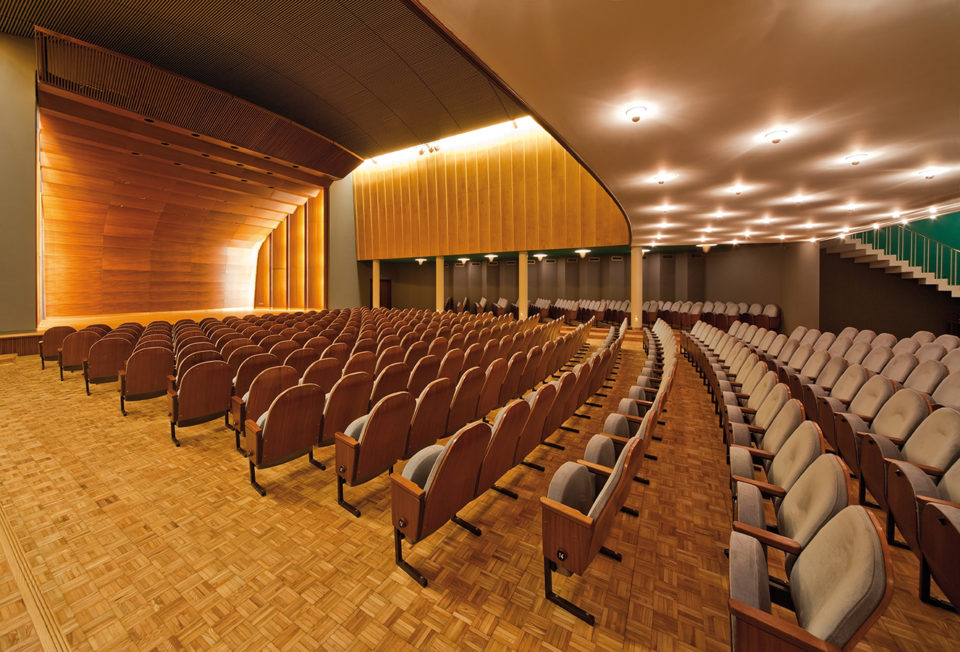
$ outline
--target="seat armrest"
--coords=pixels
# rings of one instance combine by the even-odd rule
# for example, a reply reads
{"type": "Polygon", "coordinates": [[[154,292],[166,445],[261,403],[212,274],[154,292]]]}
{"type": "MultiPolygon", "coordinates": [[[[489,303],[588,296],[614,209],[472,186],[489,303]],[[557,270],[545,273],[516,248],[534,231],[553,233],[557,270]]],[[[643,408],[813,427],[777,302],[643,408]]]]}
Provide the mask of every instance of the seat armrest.
{"type": "Polygon", "coordinates": [[[334,439],[335,447],[335,453],[336,471],[338,475],[350,482],[354,481],[357,462],[360,450],[360,442],[353,438],[341,432],[337,432],[334,439]]]}
{"type": "Polygon", "coordinates": [[[765,433],[765,429],[761,427],[755,425],[749,424],[744,424],[748,430],[753,433],[761,434],[765,433]]]}
{"type": "MultiPolygon", "coordinates": [[[[589,551],[595,520],[573,508],[546,497],[541,497],[542,527],[542,547],[544,557],[576,573],[582,573],[590,562],[589,551]],[[561,560],[560,550],[565,554],[561,560]]],[[[611,505],[615,502],[610,500],[607,505],[611,505]]]]}
{"type": "Polygon", "coordinates": [[[392,523],[395,529],[400,531],[412,544],[419,540],[420,524],[425,496],[425,491],[415,483],[398,473],[390,473],[392,506],[392,523]]]}
{"type": "Polygon", "coordinates": [[[654,402],[641,399],[630,399],[634,402],[640,405],[651,406],[652,406],[654,402]]]}
{"type": "Polygon", "coordinates": [[[616,414],[623,417],[628,421],[636,423],[642,423],[644,418],[625,414],[617,412],[616,414]]]}
{"type": "MultiPolygon", "coordinates": [[[[927,474],[936,478],[942,477],[945,471],[939,468],[914,462],[907,462],[918,468],[927,474]]],[[[891,458],[885,458],[885,462],[889,463],[894,460],[891,458]]]]}
{"type": "Polygon", "coordinates": [[[262,435],[262,428],[253,420],[247,419],[244,423],[244,429],[245,443],[249,447],[245,448],[247,455],[256,463],[261,463],[261,453],[263,440],[262,435]]]}
{"type": "Polygon", "coordinates": [[[741,476],[734,475],[731,479],[734,482],[743,482],[755,486],[760,490],[762,494],[773,497],[782,498],[786,495],[786,491],[782,487],[765,482],[741,476]]]}
{"type": "Polygon", "coordinates": [[[238,408],[245,404],[241,397],[235,395],[231,397],[231,403],[233,407],[238,408]]]}
{"type": "Polygon", "coordinates": [[[917,495],[917,500],[921,507],[926,504],[932,504],[955,507],[956,508],[960,508],[960,503],[955,503],[947,500],[923,495],[917,495]]]}
{"type": "Polygon", "coordinates": [[[747,407],[742,407],[740,408],[741,412],[749,414],[754,414],[758,411],[756,409],[747,407]]]}
{"type": "Polygon", "coordinates": [[[578,458],[577,463],[585,467],[593,473],[607,477],[612,473],[612,469],[606,466],[586,461],[578,458]]]}
{"type": "Polygon", "coordinates": [[[762,544],[771,546],[781,550],[788,554],[799,555],[803,549],[801,545],[794,539],[760,528],[738,521],[734,521],[732,525],[734,531],[748,535],[756,539],[762,544]]]}
{"type": "Polygon", "coordinates": [[[610,439],[617,443],[625,445],[629,442],[629,438],[620,436],[607,433],[598,433],[610,439]]]}
{"type": "Polygon", "coordinates": [[[728,602],[729,612],[735,622],[734,634],[744,638],[748,637],[757,643],[756,649],[798,649],[828,652],[839,652],[840,648],[820,639],[794,623],[779,618],[767,612],[734,599],[730,598],[728,602]]]}
{"type": "Polygon", "coordinates": [[[176,378],[172,375],[167,375],[168,387],[168,392],[177,390],[176,378]]]}
{"type": "Polygon", "coordinates": [[[737,444],[730,444],[730,449],[734,448],[746,450],[753,458],[773,459],[775,455],[772,452],[748,446],[744,446],[737,444]]]}

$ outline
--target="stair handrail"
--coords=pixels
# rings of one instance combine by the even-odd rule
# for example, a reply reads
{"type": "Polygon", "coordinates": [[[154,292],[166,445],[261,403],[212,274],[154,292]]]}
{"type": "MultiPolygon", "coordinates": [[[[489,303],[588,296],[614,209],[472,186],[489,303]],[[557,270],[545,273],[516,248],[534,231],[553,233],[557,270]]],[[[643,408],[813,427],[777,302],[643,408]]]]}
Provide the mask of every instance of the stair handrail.
{"type": "Polygon", "coordinates": [[[935,276],[946,281],[951,285],[960,285],[960,251],[940,241],[903,226],[894,224],[853,233],[853,237],[870,246],[935,276]]]}

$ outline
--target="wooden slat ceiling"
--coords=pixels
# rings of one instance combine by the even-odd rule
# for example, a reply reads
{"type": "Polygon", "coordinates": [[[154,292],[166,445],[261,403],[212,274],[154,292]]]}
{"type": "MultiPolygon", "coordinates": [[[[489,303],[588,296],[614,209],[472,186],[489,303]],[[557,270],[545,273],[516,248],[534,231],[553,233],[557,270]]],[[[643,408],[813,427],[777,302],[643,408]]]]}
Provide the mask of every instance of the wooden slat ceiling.
{"type": "Polygon", "coordinates": [[[43,232],[43,291],[46,317],[251,306],[252,277],[259,244],[284,218],[320,192],[328,177],[312,171],[293,168],[288,161],[266,160],[244,151],[193,137],[180,128],[157,121],[145,123],[134,114],[41,84],[39,91],[43,232]]]}
{"type": "MultiPolygon", "coordinates": [[[[6,6],[0,16],[0,31],[30,37],[35,24],[153,64],[266,108],[327,137],[365,158],[521,116],[527,113],[400,0],[213,0],[201,2],[166,0],[132,3],[121,0],[23,0],[6,6]]],[[[179,111],[190,114],[193,98],[173,83],[162,90],[166,94],[176,94],[179,111]]],[[[229,116],[235,122],[250,119],[235,112],[229,116]]]]}

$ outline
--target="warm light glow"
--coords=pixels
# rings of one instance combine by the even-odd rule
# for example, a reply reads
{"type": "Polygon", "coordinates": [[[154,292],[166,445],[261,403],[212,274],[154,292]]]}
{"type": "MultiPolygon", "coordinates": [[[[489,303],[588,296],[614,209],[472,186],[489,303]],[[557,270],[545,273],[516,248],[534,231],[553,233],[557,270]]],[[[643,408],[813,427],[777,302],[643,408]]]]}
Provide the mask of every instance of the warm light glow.
{"type": "Polygon", "coordinates": [[[775,127],[762,134],[762,139],[772,144],[777,144],[781,142],[783,138],[787,137],[792,132],[788,129],[783,127],[775,127]]]}
{"type": "Polygon", "coordinates": [[[872,228],[875,230],[877,230],[880,228],[879,224],[875,222],[875,223],[872,224],[872,228]]]}
{"type": "Polygon", "coordinates": [[[928,214],[930,215],[930,219],[936,219],[937,215],[937,208],[932,206],[928,209],[928,214]]]}
{"type": "Polygon", "coordinates": [[[645,103],[632,104],[623,112],[630,121],[636,123],[651,116],[656,112],[652,105],[645,103]]]}
{"type": "Polygon", "coordinates": [[[660,233],[657,233],[654,237],[659,240],[660,239],[664,236],[660,233]]]}
{"type": "Polygon", "coordinates": [[[845,156],[844,161],[849,163],[854,166],[872,157],[872,154],[867,152],[855,152],[845,156]]]}
{"type": "Polygon", "coordinates": [[[495,259],[497,258],[497,254],[486,254],[485,257],[491,262],[495,259]]]}
{"type": "Polygon", "coordinates": [[[539,261],[543,260],[546,256],[546,254],[544,253],[536,253],[532,255],[539,261]]]}
{"type": "Polygon", "coordinates": [[[675,207],[672,205],[666,202],[665,202],[658,207],[660,211],[664,213],[672,211],[675,207]]]}
{"type": "Polygon", "coordinates": [[[417,145],[367,159],[361,167],[368,164],[387,166],[403,163],[419,158],[421,150],[426,149],[425,153],[434,153],[442,149],[447,152],[475,148],[520,137],[520,134],[541,129],[531,116],[524,117],[456,135],[437,141],[417,145]]]}
{"type": "Polygon", "coordinates": [[[465,265],[469,260],[469,258],[463,257],[459,258],[458,259],[460,263],[465,265]]]}
{"type": "Polygon", "coordinates": [[[731,186],[727,189],[737,195],[741,195],[745,191],[749,189],[749,187],[741,183],[737,183],[731,186]]]}
{"type": "Polygon", "coordinates": [[[814,224],[812,222],[808,221],[807,223],[803,225],[803,228],[808,229],[809,229],[813,228],[814,224]]]}
{"type": "Polygon", "coordinates": [[[656,183],[661,185],[668,181],[671,181],[677,178],[678,175],[676,173],[664,171],[661,171],[649,178],[648,181],[656,183]]]}
{"type": "Polygon", "coordinates": [[[701,248],[704,253],[710,252],[709,251],[712,246],[711,244],[702,244],[701,248]]]}
{"type": "Polygon", "coordinates": [[[851,212],[859,209],[861,206],[860,204],[851,201],[844,205],[843,204],[843,208],[849,212],[851,212]]]}
{"type": "Polygon", "coordinates": [[[901,216],[900,210],[896,210],[891,213],[891,217],[894,219],[899,219],[901,216]]]}
{"type": "Polygon", "coordinates": [[[744,238],[748,238],[751,236],[751,232],[748,228],[747,230],[742,233],[744,234],[742,234],[744,238]]]}
{"type": "Polygon", "coordinates": [[[660,227],[667,228],[668,228],[674,225],[665,219],[663,219],[659,224],[660,227]]]}
{"type": "Polygon", "coordinates": [[[814,243],[818,240],[814,237],[810,237],[812,238],[809,238],[808,242],[813,243],[814,243]]]}
{"type": "Polygon", "coordinates": [[[712,216],[716,218],[721,219],[727,215],[722,209],[719,209],[713,213],[712,216]]]}
{"type": "Polygon", "coordinates": [[[738,239],[734,239],[732,242],[733,245],[735,246],[739,244],[739,240],[738,239]]]}
{"type": "Polygon", "coordinates": [[[772,218],[768,215],[766,215],[759,221],[764,224],[769,224],[772,222],[772,218]]]}
{"type": "Polygon", "coordinates": [[[416,261],[418,265],[422,265],[428,259],[422,258],[416,258],[415,261],[416,261]]]}
{"type": "Polygon", "coordinates": [[[948,168],[933,166],[922,169],[917,172],[918,175],[927,180],[933,179],[936,176],[945,173],[948,168]]]}
{"type": "Polygon", "coordinates": [[[792,203],[797,204],[805,202],[810,198],[802,193],[799,193],[789,198],[792,203]]]}
{"type": "Polygon", "coordinates": [[[713,227],[709,225],[703,229],[707,233],[712,233],[713,231],[713,227]]]}
{"type": "Polygon", "coordinates": [[[781,241],[782,241],[786,239],[786,236],[783,234],[781,234],[778,236],[781,241]]]}

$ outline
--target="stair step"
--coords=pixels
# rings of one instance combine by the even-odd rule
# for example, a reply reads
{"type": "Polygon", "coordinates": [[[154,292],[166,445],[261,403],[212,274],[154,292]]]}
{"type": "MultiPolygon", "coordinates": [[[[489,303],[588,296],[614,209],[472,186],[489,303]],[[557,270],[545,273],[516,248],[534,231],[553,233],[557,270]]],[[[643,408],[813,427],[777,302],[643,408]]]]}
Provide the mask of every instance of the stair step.
{"type": "Polygon", "coordinates": [[[960,286],[952,285],[948,281],[896,257],[859,240],[855,238],[843,238],[821,243],[821,248],[829,253],[839,254],[841,258],[852,259],[858,263],[865,264],[874,269],[882,269],[885,273],[898,275],[904,278],[917,281],[919,284],[936,287],[939,291],[947,292],[954,298],[960,297],[960,286]]]}

